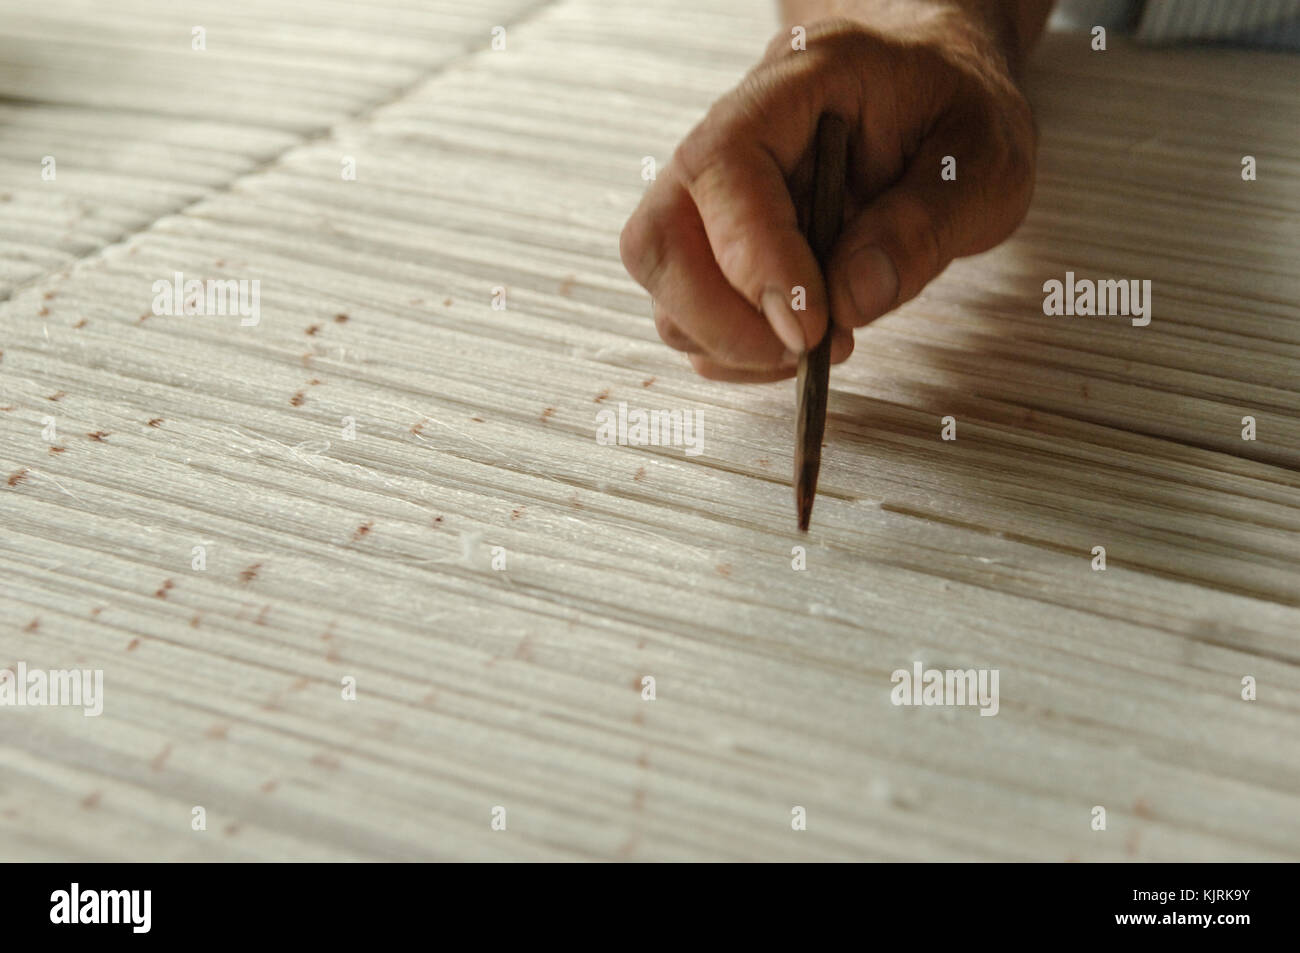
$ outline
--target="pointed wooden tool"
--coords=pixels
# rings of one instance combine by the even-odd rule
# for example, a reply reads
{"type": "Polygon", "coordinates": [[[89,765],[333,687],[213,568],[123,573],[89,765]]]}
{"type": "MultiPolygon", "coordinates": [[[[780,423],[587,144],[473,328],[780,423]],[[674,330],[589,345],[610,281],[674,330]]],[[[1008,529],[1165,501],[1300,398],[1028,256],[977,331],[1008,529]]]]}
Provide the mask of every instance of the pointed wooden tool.
{"type": "MultiPolygon", "coordinates": [[[[820,342],[801,357],[797,377],[797,408],[794,489],[800,530],[807,533],[817,487],[828,400],[831,337],[828,313],[828,327],[820,342]]],[[[811,201],[804,228],[811,248],[824,274],[841,226],[847,158],[848,123],[837,115],[825,114],[819,122],[814,149],[814,172],[811,201]]]]}

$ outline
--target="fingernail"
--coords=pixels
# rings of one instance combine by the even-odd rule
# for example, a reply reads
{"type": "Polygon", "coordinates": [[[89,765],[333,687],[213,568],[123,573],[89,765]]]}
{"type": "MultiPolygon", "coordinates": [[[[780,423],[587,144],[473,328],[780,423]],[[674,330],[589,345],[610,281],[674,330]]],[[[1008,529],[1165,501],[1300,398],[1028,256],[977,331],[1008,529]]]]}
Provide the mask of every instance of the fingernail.
{"type": "Polygon", "coordinates": [[[850,290],[856,312],[855,326],[861,326],[877,318],[890,308],[898,293],[898,275],[890,258],[878,247],[873,246],[858,253],[853,259],[851,269],[850,290]]]}
{"type": "Polygon", "coordinates": [[[787,294],[776,288],[767,288],[761,296],[762,312],[777,335],[790,351],[797,355],[803,353],[806,347],[802,325],[791,307],[787,294]]]}

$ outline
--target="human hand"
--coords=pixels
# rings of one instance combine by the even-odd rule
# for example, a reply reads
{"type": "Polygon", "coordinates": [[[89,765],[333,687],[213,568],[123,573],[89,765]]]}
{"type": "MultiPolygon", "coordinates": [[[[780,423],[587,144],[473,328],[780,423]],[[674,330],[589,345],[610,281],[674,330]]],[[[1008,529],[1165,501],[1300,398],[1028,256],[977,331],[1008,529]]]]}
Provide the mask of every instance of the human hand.
{"type": "Polygon", "coordinates": [[[653,298],[655,325],[666,344],[686,352],[698,373],[717,380],[768,381],[794,376],[800,352],[817,344],[831,323],[833,363],[844,361],[853,350],[853,331],[912,298],[954,258],[990,249],[1012,233],[1026,212],[1033,189],[1036,131],[1028,104],[1011,77],[1004,35],[957,3],[922,7],[894,0],[859,0],[852,15],[816,20],[806,24],[806,50],[793,50],[789,32],[777,36],[764,58],[737,88],[718,101],[678,148],[623,229],[620,248],[624,265],[653,298]],[[843,115],[851,127],[844,227],[824,276],[800,230],[796,212],[811,186],[811,147],[823,112],[843,115]],[[803,311],[792,307],[795,286],[805,289],[803,311]],[[954,159],[955,179],[940,178],[947,157],[954,159]]]}

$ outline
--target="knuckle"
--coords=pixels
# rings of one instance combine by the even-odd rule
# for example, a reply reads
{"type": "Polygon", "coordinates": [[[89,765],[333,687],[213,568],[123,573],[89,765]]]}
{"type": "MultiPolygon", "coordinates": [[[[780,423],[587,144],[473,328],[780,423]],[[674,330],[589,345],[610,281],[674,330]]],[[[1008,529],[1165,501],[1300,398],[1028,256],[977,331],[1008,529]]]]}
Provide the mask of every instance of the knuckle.
{"type": "Polygon", "coordinates": [[[991,171],[985,202],[1002,213],[989,219],[989,236],[995,243],[1009,236],[1025,217],[1032,197],[1036,173],[1037,135],[1032,113],[1023,98],[1017,97],[1019,101],[1003,104],[999,111],[999,121],[989,124],[991,141],[988,145],[991,171]]]}
{"type": "Polygon", "coordinates": [[[692,339],[685,334],[672,319],[669,315],[656,305],[654,309],[654,322],[657,333],[663,342],[668,346],[676,350],[687,352],[693,352],[699,350],[692,339]]]}
{"type": "MultiPolygon", "coordinates": [[[[922,264],[924,275],[921,285],[943,271],[951,259],[948,250],[947,236],[949,228],[942,214],[935,208],[926,208],[915,202],[910,205],[907,243],[913,257],[922,264]]],[[[921,289],[917,287],[907,289],[909,297],[921,289]]]]}
{"type": "Polygon", "coordinates": [[[695,372],[706,379],[713,380],[721,380],[724,376],[723,371],[708,358],[701,354],[690,354],[688,358],[695,372]]]}
{"type": "Polygon", "coordinates": [[[639,283],[649,288],[647,278],[658,270],[662,256],[661,252],[662,246],[655,236],[655,228],[644,211],[638,209],[625,224],[620,235],[619,246],[621,260],[629,274],[639,283]]]}

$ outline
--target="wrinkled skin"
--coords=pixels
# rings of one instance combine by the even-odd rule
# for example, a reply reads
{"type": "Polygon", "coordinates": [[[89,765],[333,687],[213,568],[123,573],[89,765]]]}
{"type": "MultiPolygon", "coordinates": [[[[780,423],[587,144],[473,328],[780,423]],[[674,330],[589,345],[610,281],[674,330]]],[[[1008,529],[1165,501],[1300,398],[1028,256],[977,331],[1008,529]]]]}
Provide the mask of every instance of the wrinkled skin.
{"type": "Polygon", "coordinates": [[[793,376],[799,353],[818,342],[831,322],[833,362],[843,362],[853,350],[853,331],[912,298],[954,258],[988,250],[1012,233],[1026,212],[1033,189],[1036,130],[1028,104],[1012,79],[1005,58],[984,29],[955,13],[882,29],[858,19],[830,18],[809,24],[805,50],[794,51],[788,31],[776,36],[764,57],[738,87],[720,99],[682,142],[621,233],[620,251],[629,273],[651,293],[656,328],[667,345],[687,353],[697,373],[715,380],[762,382],[793,376]],[[845,223],[824,277],[799,229],[796,212],[810,185],[810,149],[820,115],[828,110],[847,118],[851,127],[845,223]],[[946,181],[939,175],[945,155],[956,161],[956,181],[946,181]],[[806,288],[806,310],[789,308],[794,286],[806,288]]]}

